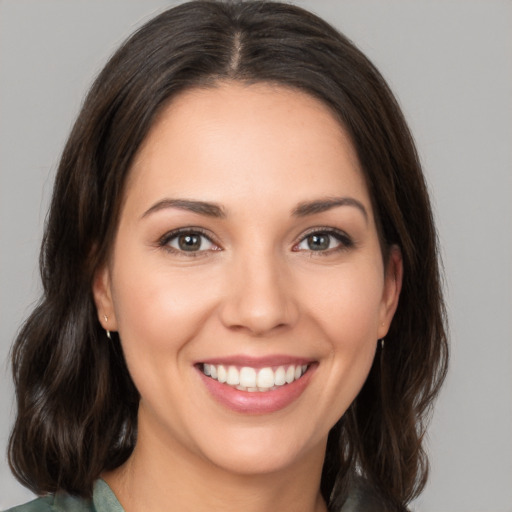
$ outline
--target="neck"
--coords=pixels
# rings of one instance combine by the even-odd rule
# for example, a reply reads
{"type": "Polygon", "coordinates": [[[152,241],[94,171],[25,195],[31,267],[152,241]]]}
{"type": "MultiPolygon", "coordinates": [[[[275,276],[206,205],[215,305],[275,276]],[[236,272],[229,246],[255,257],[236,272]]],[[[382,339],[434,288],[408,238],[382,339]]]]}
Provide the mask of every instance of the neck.
{"type": "Polygon", "coordinates": [[[133,453],[124,465],[103,476],[118,498],[126,512],[149,510],[156,512],[190,511],[199,512],[215,510],[226,512],[266,512],[273,510],[304,512],[326,512],[327,508],[320,494],[320,480],[325,449],[324,443],[288,467],[264,474],[246,474],[227,471],[194,454],[179,444],[169,443],[169,439],[159,443],[158,436],[145,436],[139,424],[139,437],[133,453]]]}

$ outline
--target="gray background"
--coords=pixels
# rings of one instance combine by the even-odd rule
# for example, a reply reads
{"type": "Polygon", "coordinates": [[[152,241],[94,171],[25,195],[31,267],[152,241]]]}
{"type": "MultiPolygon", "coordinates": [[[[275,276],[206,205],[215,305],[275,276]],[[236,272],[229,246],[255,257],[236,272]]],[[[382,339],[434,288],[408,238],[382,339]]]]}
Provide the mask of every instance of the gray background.
{"type": "MultiPolygon", "coordinates": [[[[414,504],[414,510],[428,512],[512,512],[512,83],[512,2],[503,0],[401,0],[306,0],[296,2],[322,15],[352,38],[380,68],[398,97],[413,130],[432,191],[444,259],[452,339],[452,362],[448,381],[436,409],[429,438],[433,474],[424,495],[414,504]]],[[[8,369],[8,350],[16,330],[38,295],[37,253],[53,175],[61,149],[88,85],[108,56],[135,27],[174,2],[153,0],[0,0],[0,450],[0,509],[32,497],[11,477],[4,455],[13,408],[13,392],[8,369]]]]}

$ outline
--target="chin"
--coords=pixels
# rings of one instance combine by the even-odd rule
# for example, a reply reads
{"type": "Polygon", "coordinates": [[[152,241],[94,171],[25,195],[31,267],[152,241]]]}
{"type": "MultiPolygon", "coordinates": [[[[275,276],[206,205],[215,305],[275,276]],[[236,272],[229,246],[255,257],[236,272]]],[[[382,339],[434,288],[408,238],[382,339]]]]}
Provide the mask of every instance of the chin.
{"type": "Polygon", "coordinates": [[[203,454],[216,466],[230,473],[246,476],[266,475],[284,471],[299,466],[303,461],[310,465],[311,457],[323,459],[325,448],[327,433],[324,438],[317,440],[294,437],[289,430],[285,432],[272,432],[270,428],[254,429],[248,428],[238,433],[230,432],[210,443],[202,449],[203,454]]]}

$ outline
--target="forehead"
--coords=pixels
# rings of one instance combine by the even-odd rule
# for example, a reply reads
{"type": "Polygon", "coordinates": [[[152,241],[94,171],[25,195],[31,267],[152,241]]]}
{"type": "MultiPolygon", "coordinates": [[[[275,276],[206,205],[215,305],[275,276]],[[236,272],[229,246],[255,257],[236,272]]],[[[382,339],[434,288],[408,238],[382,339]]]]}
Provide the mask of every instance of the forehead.
{"type": "Polygon", "coordinates": [[[320,101],[301,91],[269,84],[244,84],[231,82],[204,89],[188,90],[174,98],[160,114],[138,152],[132,167],[127,188],[127,196],[135,194],[138,199],[165,193],[217,201],[220,191],[241,201],[260,198],[264,201],[291,202],[323,196],[348,193],[358,195],[360,199],[368,200],[368,193],[362,172],[352,143],[332,111],[320,101]]]}

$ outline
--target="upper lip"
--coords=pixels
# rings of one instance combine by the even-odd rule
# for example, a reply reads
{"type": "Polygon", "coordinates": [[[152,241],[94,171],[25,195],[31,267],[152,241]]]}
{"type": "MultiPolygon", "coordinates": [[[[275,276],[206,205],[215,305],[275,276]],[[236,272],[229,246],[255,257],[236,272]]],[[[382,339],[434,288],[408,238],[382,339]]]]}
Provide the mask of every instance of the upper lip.
{"type": "Polygon", "coordinates": [[[259,357],[244,355],[232,355],[224,357],[217,357],[205,359],[197,362],[199,364],[225,365],[230,366],[259,368],[292,365],[301,365],[310,364],[315,361],[313,359],[288,355],[271,355],[259,357]]]}

